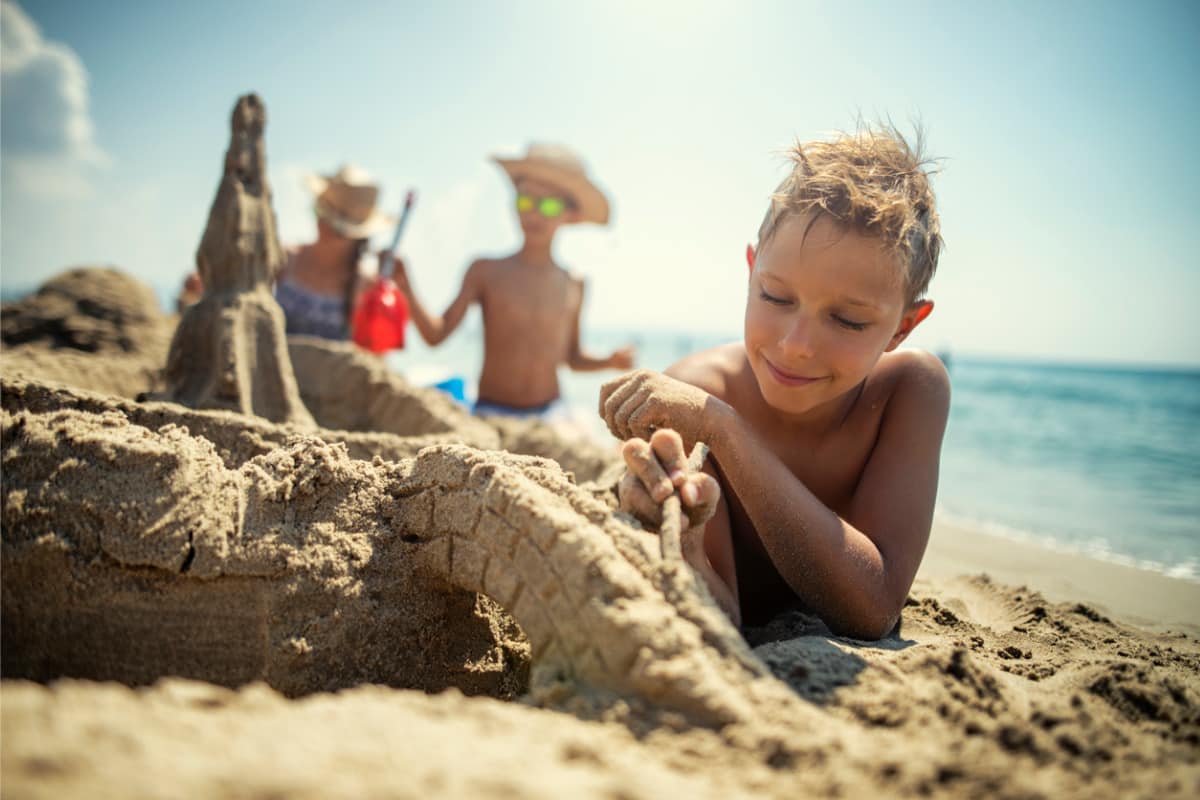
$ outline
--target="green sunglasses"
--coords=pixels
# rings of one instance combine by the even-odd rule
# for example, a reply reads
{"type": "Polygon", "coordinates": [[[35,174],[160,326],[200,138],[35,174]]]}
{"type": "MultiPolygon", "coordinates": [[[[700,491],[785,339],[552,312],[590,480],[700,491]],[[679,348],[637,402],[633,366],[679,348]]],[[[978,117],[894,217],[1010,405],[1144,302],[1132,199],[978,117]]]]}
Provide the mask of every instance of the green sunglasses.
{"type": "Polygon", "coordinates": [[[541,215],[547,218],[554,218],[560,216],[567,208],[567,202],[563,198],[551,196],[538,198],[525,194],[517,194],[516,205],[518,211],[523,213],[537,209],[541,215]]]}

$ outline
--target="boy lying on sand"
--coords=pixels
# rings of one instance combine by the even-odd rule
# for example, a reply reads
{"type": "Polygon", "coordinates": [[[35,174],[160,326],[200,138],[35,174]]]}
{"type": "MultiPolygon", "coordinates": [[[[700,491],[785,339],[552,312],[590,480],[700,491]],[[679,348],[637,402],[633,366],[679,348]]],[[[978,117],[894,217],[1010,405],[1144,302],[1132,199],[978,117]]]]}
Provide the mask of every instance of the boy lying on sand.
{"type": "Polygon", "coordinates": [[[533,144],[524,159],[496,159],[514,182],[518,217],[524,237],[518,252],[500,259],[479,259],[469,266],[458,295],[440,317],[430,314],[416,297],[403,263],[396,261],[395,280],[410,304],[412,319],[426,343],[437,346],[458,327],[471,303],[480,303],[484,326],[484,359],[478,386],[477,414],[538,417],[551,421],[567,416],[561,400],[556,368],[565,362],[572,370],[629,369],[633,364],[633,349],[625,348],[600,358],[588,355],[581,349],[579,325],[584,296],[584,281],[569,274],[555,262],[552,252],[553,238],[562,225],[581,222],[608,223],[608,200],[587,177],[579,158],[562,146],[533,144]]]}
{"type": "Polygon", "coordinates": [[[735,624],[760,622],[797,601],[819,615],[834,631],[866,639],[882,638],[894,628],[924,552],[932,521],[941,444],[949,408],[949,380],[943,365],[930,353],[895,349],[933,309],[924,294],[935,270],[942,239],[925,163],[894,130],[887,128],[794,147],[792,171],[774,194],[751,253],[743,341],[687,356],[662,374],[641,369],[604,384],[599,411],[623,446],[627,470],[618,488],[622,508],[656,525],[663,501],[678,489],[692,526],[684,538],[684,554],[735,624]],[[685,449],[698,440],[709,444],[711,459],[704,472],[687,474],[685,449]]]}

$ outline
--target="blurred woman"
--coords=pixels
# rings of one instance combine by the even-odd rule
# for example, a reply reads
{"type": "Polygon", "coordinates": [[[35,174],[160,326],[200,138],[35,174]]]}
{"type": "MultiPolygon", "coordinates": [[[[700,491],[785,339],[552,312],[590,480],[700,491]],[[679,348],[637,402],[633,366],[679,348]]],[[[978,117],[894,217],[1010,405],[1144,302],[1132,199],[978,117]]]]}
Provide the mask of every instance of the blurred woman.
{"type": "Polygon", "coordinates": [[[309,244],[288,248],[284,265],[280,271],[275,288],[276,299],[286,314],[286,333],[310,335],[331,339],[348,339],[350,332],[350,318],[356,299],[373,277],[374,258],[368,264],[365,257],[370,234],[394,225],[395,220],[377,209],[379,187],[365,171],[353,165],[343,165],[333,176],[309,175],[305,182],[313,194],[317,226],[317,240],[309,244]]]}

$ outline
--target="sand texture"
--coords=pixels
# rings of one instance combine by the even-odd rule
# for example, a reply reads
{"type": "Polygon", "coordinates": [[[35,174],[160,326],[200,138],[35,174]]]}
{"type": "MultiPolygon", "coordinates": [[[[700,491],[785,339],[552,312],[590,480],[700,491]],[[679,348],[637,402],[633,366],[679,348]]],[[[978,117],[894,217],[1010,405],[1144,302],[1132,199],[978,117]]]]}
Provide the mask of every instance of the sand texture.
{"type": "Polygon", "coordinates": [[[783,619],[755,653],[795,690],[801,712],[790,720],[752,721],[715,729],[668,721],[647,731],[613,720],[593,720],[488,698],[367,686],[290,700],[261,684],[230,690],[172,679],[145,689],[72,681],[43,685],[7,680],[0,686],[3,721],[2,787],[5,797],[161,796],[167,786],[173,796],[304,797],[661,797],[678,790],[700,797],[890,796],[935,797],[1193,797],[1200,788],[1194,672],[1198,655],[1194,641],[1153,637],[1090,617],[1087,609],[1046,605],[1038,598],[972,578],[914,592],[903,636],[876,646],[827,636],[813,620],[783,619]],[[951,607],[983,613],[992,624],[965,621],[951,607]]]}

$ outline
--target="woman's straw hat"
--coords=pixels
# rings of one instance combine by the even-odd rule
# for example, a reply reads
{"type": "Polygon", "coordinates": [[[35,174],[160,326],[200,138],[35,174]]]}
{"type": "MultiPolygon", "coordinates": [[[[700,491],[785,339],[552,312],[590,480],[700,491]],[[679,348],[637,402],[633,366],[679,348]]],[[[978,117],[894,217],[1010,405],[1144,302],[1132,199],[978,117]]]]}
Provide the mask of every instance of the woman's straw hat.
{"type": "Polygon", "coordinates": [[[333,176],[309,175],[304,178],[308,188],[316,196],[315,205],[317,214],[342,235],[352,239],[366,238],[372,233],[395,224],[395,218],[376,210],[379,187],[365,170],[350,164],[344,164],[333,176]]]}
{"type": "Polygon", "coordinates": [[[540,180],[558,187],[565,191],[575,203],[583,221],[606,225],[609,219],[609,204],[605,196],[589,179],[582,161],[574,152],[562,145],[538,143],[531,143],[524,158],[518,159],[493,158],[506,172],[514,184],[524,178],[540,180]]]}

